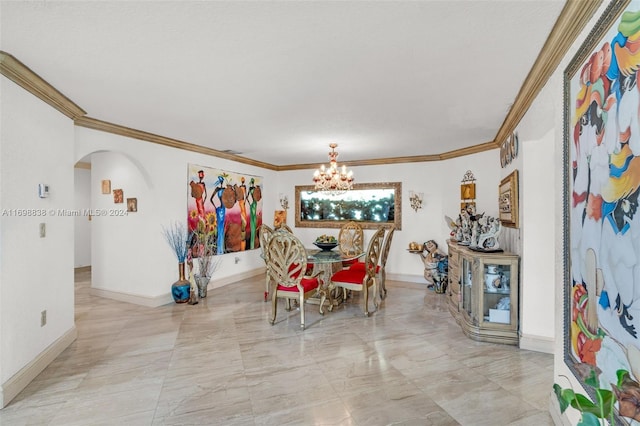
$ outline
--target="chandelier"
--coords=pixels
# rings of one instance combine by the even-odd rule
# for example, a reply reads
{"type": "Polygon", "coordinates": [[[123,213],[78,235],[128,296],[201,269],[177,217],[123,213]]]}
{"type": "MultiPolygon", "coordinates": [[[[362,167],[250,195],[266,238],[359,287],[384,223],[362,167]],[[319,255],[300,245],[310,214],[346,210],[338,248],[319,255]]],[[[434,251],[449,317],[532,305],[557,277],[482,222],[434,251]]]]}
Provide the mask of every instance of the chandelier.
{"type": "Polygon", "coordinates": [[[322,191],[326,191],[334,195],[340,194],[352,189],[353,182],[352,171],[347,172],[346,167],[343,165],[341,169],[338,168],[337,161],[338,154],[335,150],[337,143],[331,143],[330,146],[331,150],[328,154],[330,162],[328,169],[323,165],[314,173],[313,180],[315,183],[315,190],[322,191]]]}

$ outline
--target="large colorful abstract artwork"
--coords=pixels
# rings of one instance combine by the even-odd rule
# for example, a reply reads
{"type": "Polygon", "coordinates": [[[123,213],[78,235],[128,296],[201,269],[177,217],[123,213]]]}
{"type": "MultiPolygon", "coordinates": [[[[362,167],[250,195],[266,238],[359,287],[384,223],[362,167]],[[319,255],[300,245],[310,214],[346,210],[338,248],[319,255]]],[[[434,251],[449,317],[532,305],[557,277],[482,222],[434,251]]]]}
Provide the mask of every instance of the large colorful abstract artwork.
{"type": "Polygon", "coordinates": [[[231,172],[199,165],[189,164],[187,180],[188,202],[188,222],[189,230],[204,229],[216,242],[216,254],[221,254],[255,249],[259,247],[258,231],[262,223],[262,203],[263,177],[231,172]]]}
{"type": "Polygon", "coordinates": [[[613,1],[565,71],[565,228],[566,278],[565,301],[565,361],[578,378],[584,381],[594,372],[601,388],[613,390],[617,401],[618,423],[640,422],[640,405],[628,401],[638,401],[640,373],[640,215],[638,211],[640,180],[640,87],[637,82],[640,63],[640,1],[613,1]],[[616,387],[618,369],[629,372],[633,381],[622,387],[616,387]]]}

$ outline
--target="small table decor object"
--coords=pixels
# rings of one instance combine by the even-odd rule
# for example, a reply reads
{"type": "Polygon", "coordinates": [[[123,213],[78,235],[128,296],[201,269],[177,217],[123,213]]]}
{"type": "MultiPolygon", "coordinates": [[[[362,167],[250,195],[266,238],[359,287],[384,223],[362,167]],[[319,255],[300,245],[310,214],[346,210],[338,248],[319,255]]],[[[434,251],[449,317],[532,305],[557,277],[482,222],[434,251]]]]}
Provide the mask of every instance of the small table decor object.
{"type": "Polygon", "coordinates": [[[313,244],[317,247],[324,251],[329,251],[335,248],[338,244],[337,239],[333,236],[331,236],[324,234],[319,237],[316,240],[313,244]]]}

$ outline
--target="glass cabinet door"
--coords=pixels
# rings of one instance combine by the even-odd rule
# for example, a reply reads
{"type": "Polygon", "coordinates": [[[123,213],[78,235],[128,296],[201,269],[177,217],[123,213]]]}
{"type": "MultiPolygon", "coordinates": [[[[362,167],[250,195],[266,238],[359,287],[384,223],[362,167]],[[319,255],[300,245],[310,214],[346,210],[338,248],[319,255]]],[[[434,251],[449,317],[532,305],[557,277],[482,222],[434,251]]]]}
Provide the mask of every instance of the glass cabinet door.
{"type": "Polygon", "coordinates": [[[485,262],[482,266],[482,296],[483,318],[484,322],[499,324],[511,324],[511,291],[512,279],[518,279],[512,276],[513,272],[512,263],[500,263],[486,258],[485,262]]]}
{"type": "Polygon", "coordinates": [[[471,260],[463,257],[462,260],[461,276],[460,279],[461,283],[462,305],[463,311],[465,311],[469,317],[472,317],[472,297],[473,285],[472,262],[471,260]]]}

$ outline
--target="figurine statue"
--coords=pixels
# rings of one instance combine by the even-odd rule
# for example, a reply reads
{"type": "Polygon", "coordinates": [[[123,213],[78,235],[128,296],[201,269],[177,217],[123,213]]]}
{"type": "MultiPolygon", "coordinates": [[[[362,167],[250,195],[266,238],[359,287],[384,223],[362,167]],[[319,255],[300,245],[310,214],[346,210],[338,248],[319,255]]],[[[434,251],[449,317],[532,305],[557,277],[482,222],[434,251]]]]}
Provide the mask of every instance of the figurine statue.
{"type": "Polygon", "coordinates": [[[436,293],[444,293],[447,285],[448,275],[448,259],[447,255],[438,249],[438,244],[433,240],[429,240],[423,244],[423,250],[420,254],[423,260],[425,267],[424,272],[424,276],[428,283],[428,288],[433,288],[436,293]]]}
{"type": "Polygon", "coordinates": [[[484,214],[486,213],[477,214],[473,204],[467,204],[460,212],[458,218],[454,221],[449,217],[445,215],[445,220],[451,231],[450,236],[460,244],[483,250],[498,250],[499,246],[498,237],[502,229],[501,224],[499,219],[484,214]]]}
{"type": "Polygon", "coordinates": [[[499,249],[499,244],[498,237],[502,229],[501,224],[499,219],[495,218],[488,216],[490,217],[485,218],[485,222],[481,228],[481,233],[478,238],[476,245],[479,248],[487,250],[495,250],[499,249]]]}

